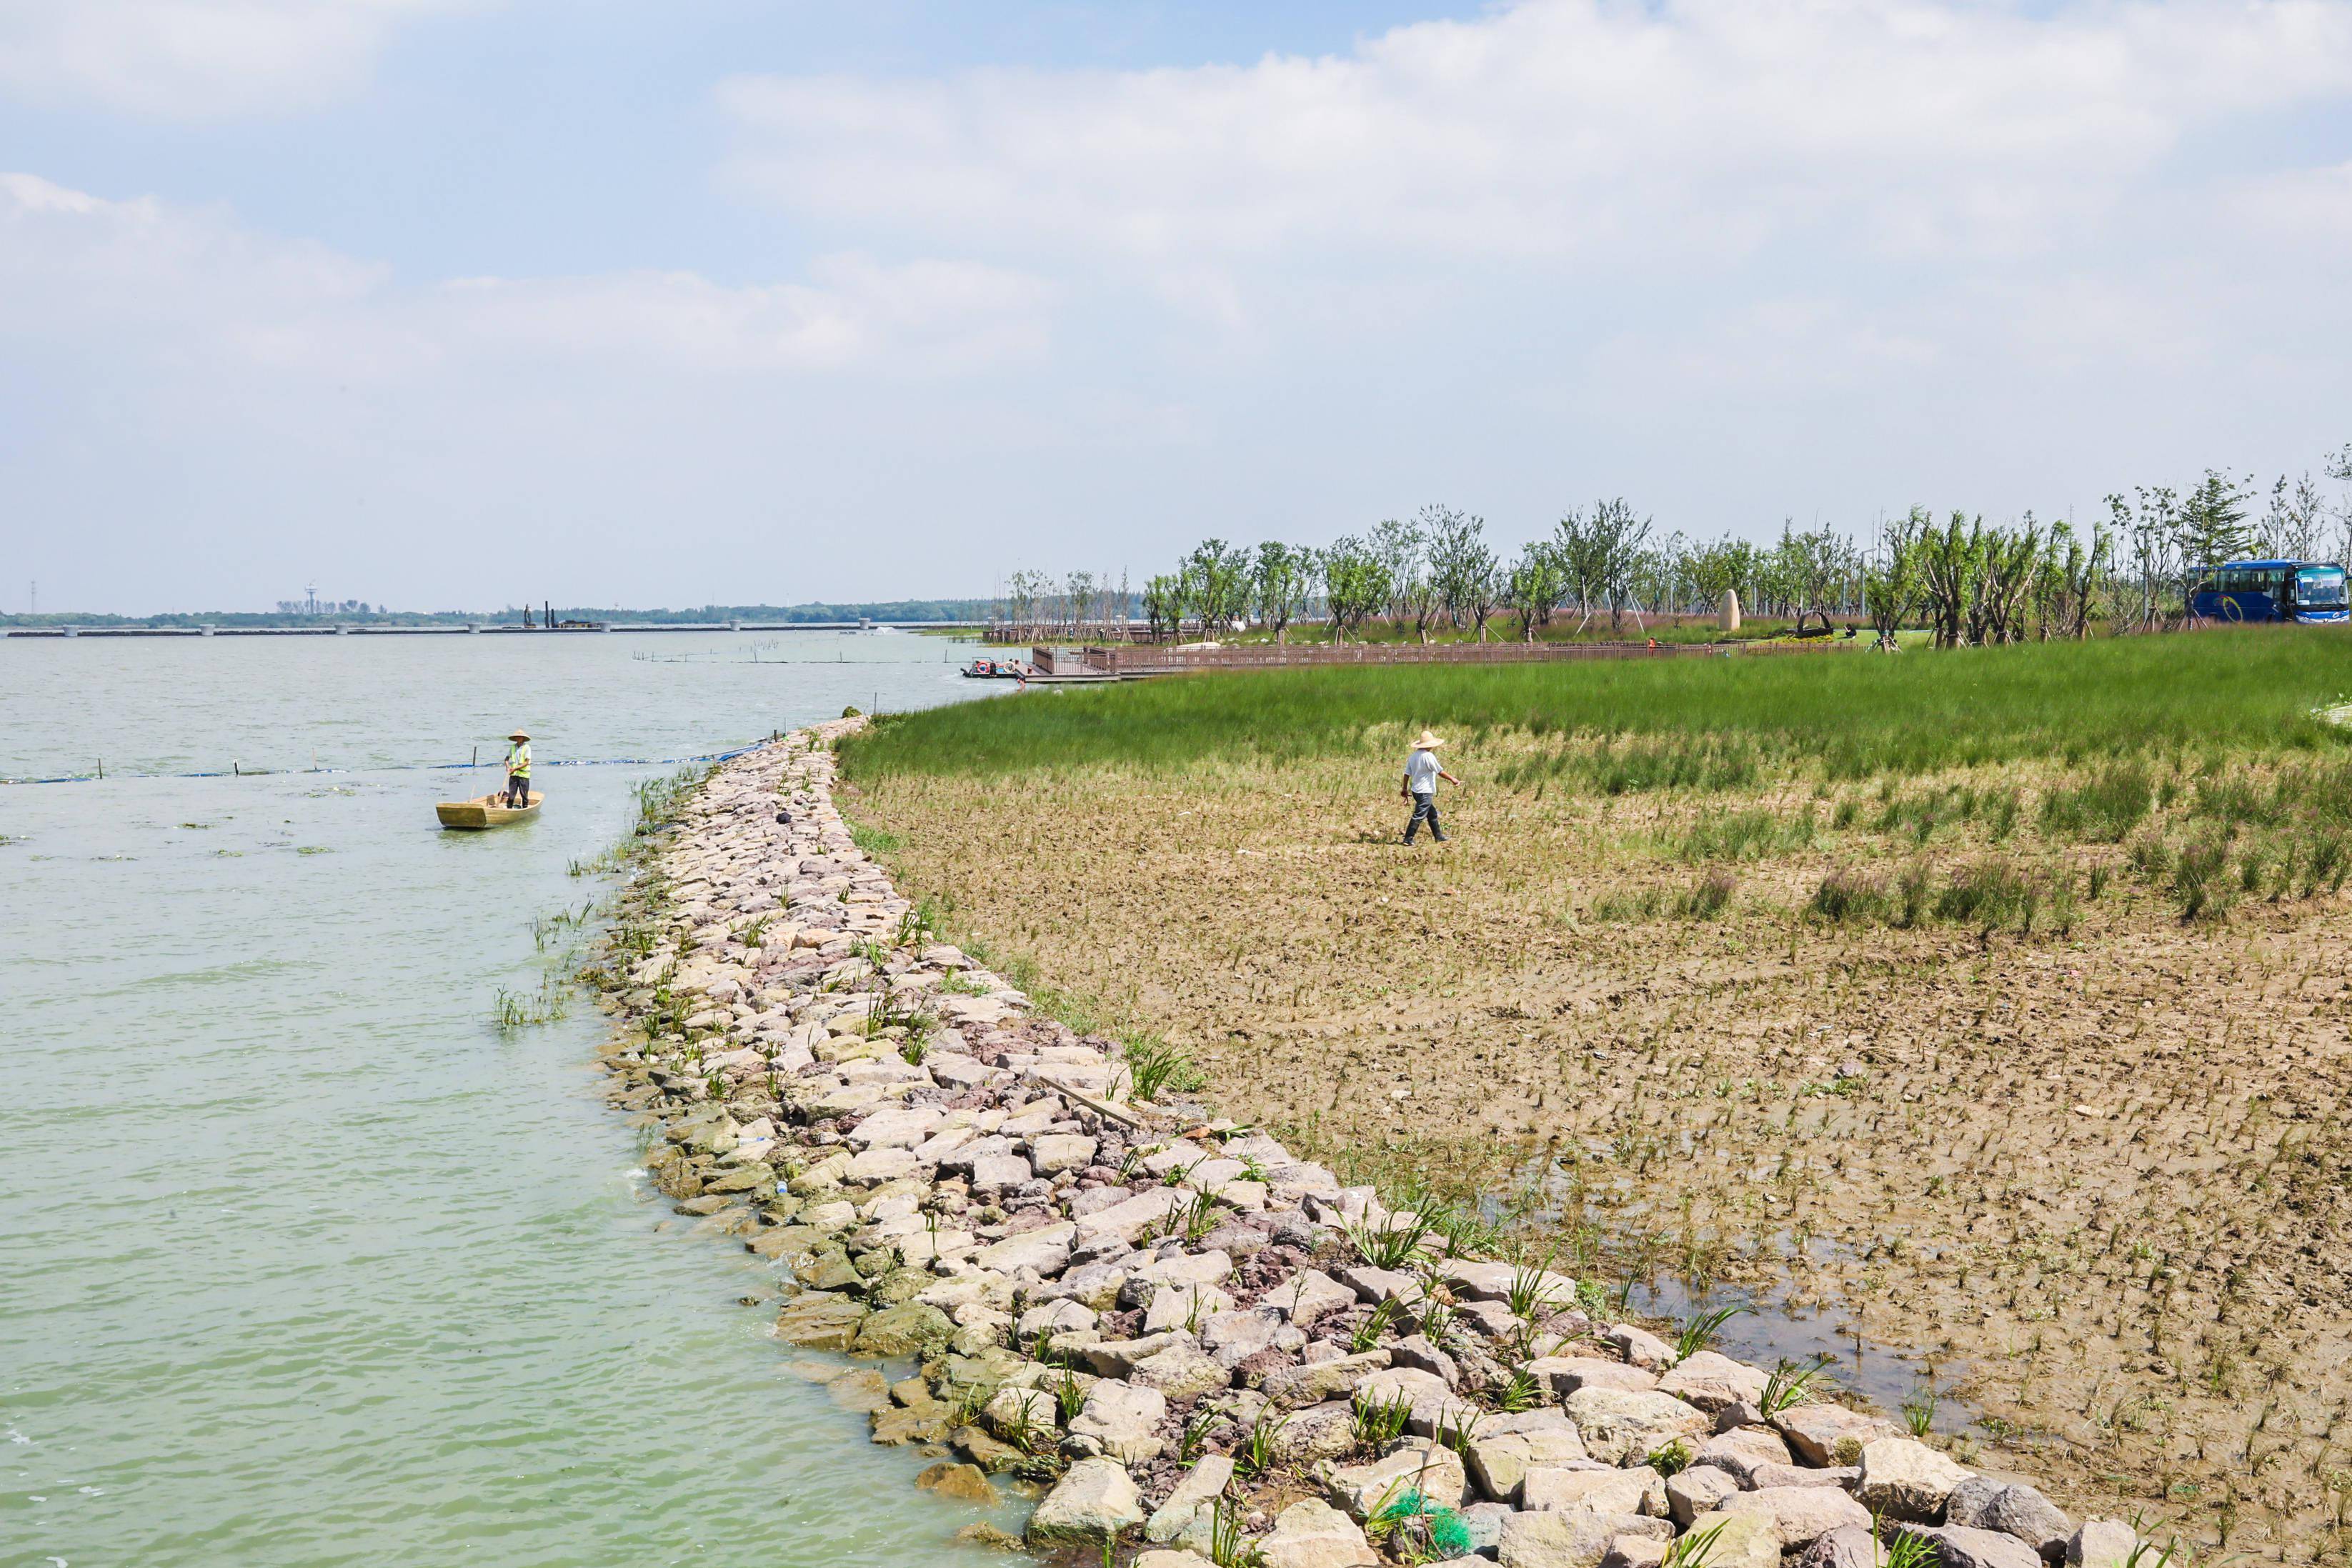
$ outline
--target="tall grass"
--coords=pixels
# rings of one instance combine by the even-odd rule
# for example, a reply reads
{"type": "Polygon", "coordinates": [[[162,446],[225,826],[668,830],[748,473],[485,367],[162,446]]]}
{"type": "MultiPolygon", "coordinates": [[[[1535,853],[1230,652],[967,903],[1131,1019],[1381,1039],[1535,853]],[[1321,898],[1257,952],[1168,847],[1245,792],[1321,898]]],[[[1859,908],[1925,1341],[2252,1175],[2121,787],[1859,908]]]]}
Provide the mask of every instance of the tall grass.
{"type": "MultiPolygon", "coordinates": [[[[1429,724],[1468,750],[1483,732],[1510,728],[1573,742],[1520,767],[1507,782],[1529,785],[1549,771],[1616,790],[1744,785],[1766,772],[1811,771],[1833,779],[1913,774],[2031,757],[2057,757],[2070,763],[2237,747],[2313,751],[2339,747],[2346,737],[2311,712],[2352,685],[2352,638],[2326,628],[2250,629],[1884,656],[1856,653],[1557,664],[1364,666],[1215,674],[1105,686],[1037,689],[1008,701],[952,706],[890,718],[841,745],[845,767],[855,777],[906,772],[975,778],[1109,764],[1165,772],[1214,758],[1282,760],[1360,752],[1400,729],[1429,724]]],[[[2099,801],[2102,829],[2129,805],[2099,801]]]]}

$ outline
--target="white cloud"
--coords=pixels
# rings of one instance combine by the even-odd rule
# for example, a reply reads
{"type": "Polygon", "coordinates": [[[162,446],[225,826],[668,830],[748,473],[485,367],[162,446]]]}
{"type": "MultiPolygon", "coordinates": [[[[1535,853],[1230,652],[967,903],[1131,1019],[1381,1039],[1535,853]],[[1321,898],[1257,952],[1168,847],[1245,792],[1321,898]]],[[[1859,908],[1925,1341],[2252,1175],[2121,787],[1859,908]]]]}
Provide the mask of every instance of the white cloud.
{"type": "Polygon", "coordinates": [[[479,6],[491,0],[0,0],[0,91],[37,103],[91,101],[108,109],[159,118],[205,118],[300,111],[328,104],[362,82],[394,26],[423,15],[479,6]]]}
{"type": "MultiPolygon", "coordinates": [[[[826,591],[805,575],[875,547],[880,476],[1034,440],[1034,416],[971,390],[1021,374],[1050,352],[1050,288],[1016,270],[963,261],[883,262],[852,252],[823,256],[790,282],[729,286],[687,271],[405,283],[384,266],[243,228],[229,213],[146,199],[109,200],[22,173],[0,175],[0,392],[31,392],[0,440],[0,489],[11,497],[0,535],[56,594],[143,604],[254,602],[251,562],[328,561],[375,598],[431,604],[509,591],[450,582],[446,559],[415,548],[422,528],[455,529],[495,580],[600,602],[621,588],[643,602],[826,591]]],[[[938,557],[910,549],[894,562],[952,587],[938,557]]]]}
{"type": "Polygon", "coordinates": [[[0,333],[79,344],[135,340],[145,352],[180,353],[352,380],[394,378],[435,365],[509,356],[624,371],[875,373],[936,379],[1038,356],[1047,344],[1045,285],[1010,269],[967,262],[922,260],[888,266],[855,253],[817,257],[805,282],[725,287],[689,272],[634,272],[570,277],[460,279],[422,287],[398,287],[389,269],[308,243],[252,234],[219,210],[178,208],[150,199],[106,200],[23,173],[0,175],[0,333]]]}
{"type": "Polygon", "coordinates": [[[1339,269],[1454,256],[1720,268],[1778,241],[1825,238],[1885,257],[2046,252],[2093,228],[2187,136],[2236,114],[2293,105],[2352,89],[2352,8],[2332,0],[2073,5],[2036,17],[2009,5],[1935,0],[1534,0],[1493,16],[1402,27],[1339,57],[1270,57],[1252,66],[1122,72],[982,70],[938,80],[742,78],[724,85],[720,101],[743,131],[733,178],[811,216],[1006,255],[1055,248],[1148,265],[1315,257],[1339,269]]]}

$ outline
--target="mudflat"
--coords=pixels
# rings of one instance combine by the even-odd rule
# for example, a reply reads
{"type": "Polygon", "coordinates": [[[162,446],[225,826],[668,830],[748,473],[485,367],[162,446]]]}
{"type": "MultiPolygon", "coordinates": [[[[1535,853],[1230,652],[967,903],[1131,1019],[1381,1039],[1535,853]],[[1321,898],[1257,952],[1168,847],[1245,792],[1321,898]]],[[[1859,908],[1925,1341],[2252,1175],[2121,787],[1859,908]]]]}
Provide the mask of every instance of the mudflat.
{"type": "Polygon", "coordinates": [[[954,929],[1061,1005],[1190,1051],[1207,1079],[1202,1097],[1389,1183],[1539,1197],[1540,1240],[1587,1277],[1675,1276],[1697,1293],[1729,1285],[1832,1310],[1868,1341],[1919,1354],[1972,1416],[1945,1436],[1969,1463],[2031,1469],[2091,1509],[2168,1519],[2206,1541],[2303,1562],[2334,1552],[2352,1477],[2352,1243],[2346,1235],[2352,942],[2339,822],[2352,809],[2352,771],[2310,739],[2078,751],[2022,746],[1994,760],[1824,773],[1797,746],[1767,746],[1734,768],[1623,767],[1624,739],[1499,725],[1458,734],[1446,758],[1470,787],[1444,800],[1451,844],[1402,847],[1395,778],[1420,713],[1290,747],[1233,746],[1134,768],[1098,748],[1062,762],[927,771],[852,753],[845,810],[887,836],[902,888],[934,898],[954,929]]]}

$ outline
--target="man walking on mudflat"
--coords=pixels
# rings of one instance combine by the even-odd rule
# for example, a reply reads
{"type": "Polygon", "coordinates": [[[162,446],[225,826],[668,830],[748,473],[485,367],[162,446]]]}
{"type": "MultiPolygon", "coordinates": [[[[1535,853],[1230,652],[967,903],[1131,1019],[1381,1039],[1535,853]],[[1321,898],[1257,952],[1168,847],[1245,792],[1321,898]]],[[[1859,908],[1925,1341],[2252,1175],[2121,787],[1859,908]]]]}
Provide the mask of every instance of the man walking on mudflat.
{"type": "Polygon", "coordinates": [[[1402,796],[1412,802],[1413,810],[1403,835],[1403,843],[1412,844],[1421,824],[1426,820],[1433,841],[1448,841],[1440,823],[1435,800],[1438,780],[1442,779],[1460,788],[1462,781],[1442,768],[1434,752],[1444,742],[1425,728],[1414,743],[1404,769],[1402,796]]]}

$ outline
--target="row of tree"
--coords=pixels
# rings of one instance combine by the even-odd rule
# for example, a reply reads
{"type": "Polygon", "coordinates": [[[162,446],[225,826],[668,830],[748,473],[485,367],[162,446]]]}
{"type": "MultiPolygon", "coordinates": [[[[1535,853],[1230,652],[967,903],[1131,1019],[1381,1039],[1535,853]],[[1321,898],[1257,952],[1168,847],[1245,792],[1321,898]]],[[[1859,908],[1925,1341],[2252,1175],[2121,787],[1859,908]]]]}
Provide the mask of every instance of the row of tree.
{"type": "MultiPolygon", "coordinates": [[[[2083,535],[2069,522],[1995,524],[1956,511],[1940,526],[1921,507],[1861,538],[1785,522],[1776,543],[1665,534],[1620,497],[1572,511],[1507,561],[1486,538],[1485,519],[1438,505],[1316,549],[1271,540],[1251,549],[1209,538],[1143,588],[1139,609],[1155,640],[1257,625],[1284,640],[1294,622],[1324,620],[1334,641],[1361,635],[1368,622],[1381,619],[1425,642],[1442,628],[1486,641],[1497,616],[1507,615],[1529,641],[1571,612],[1580,632],[1604,613],[1612,634],[1660,614],[1711,612],[1730,591],[1751,613],[1787,616],[1818,613],[1870,622],[1885,637],[1895,626],[1923,619],[1946,646],[2084,635],[2096,620],[2125,629],[2158,628],[2186,617],[2192,580],[2207,566],[2252,555],[2342,560],[2352,554],[2352,504],[2327,498],[2310,476],[2279,479],[2265,497],[2253,480],[2210,470],[2188,492],[2156,487],[2106,497],[2107,517],[2083,535]]],[[[2352,444],[2326,461],[2326,476],[2352,485],[2352,444]]]]}

